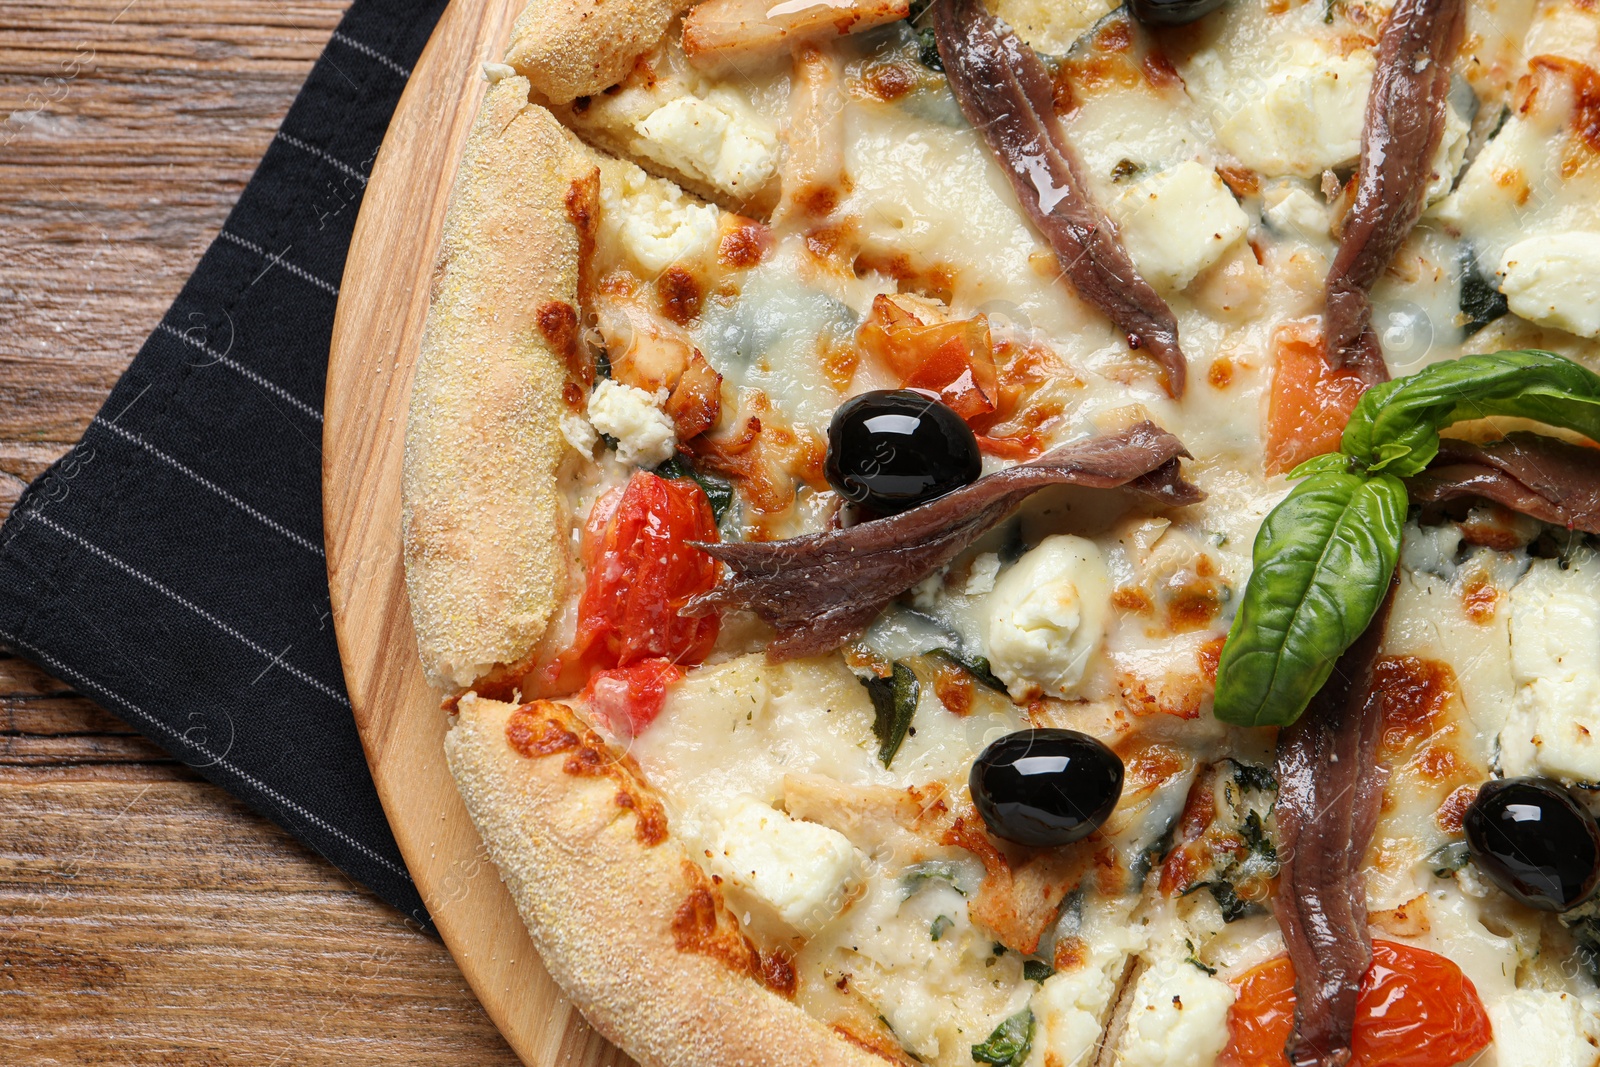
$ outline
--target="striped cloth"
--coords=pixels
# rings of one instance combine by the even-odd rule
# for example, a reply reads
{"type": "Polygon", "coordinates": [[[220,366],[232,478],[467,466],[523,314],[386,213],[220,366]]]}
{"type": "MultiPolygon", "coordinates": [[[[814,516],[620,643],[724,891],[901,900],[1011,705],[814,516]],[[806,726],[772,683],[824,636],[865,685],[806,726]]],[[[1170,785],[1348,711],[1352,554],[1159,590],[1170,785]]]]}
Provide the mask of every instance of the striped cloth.
{"type": "Polygon", "coordinates": [[[356,0],[325,49],[224,228],[79,443],[27,489],[0,533],[0,642],[115,713],[210,780],[238,795],[421,924],[429,918],[387,826],[368,773],[343,684],[332,625],[323,545],[320,488],[323,389],[338,286],[366,178],[409,73],[445,6],[443,0],[356,0]]]}

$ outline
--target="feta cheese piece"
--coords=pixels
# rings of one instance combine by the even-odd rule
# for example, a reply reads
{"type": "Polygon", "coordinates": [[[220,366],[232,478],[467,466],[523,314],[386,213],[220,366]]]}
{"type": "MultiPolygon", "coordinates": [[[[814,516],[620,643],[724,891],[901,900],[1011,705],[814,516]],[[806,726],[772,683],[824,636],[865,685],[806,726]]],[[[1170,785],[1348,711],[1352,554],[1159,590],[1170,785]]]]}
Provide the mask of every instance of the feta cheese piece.
{"type": "Polygon", "coordinates": [[[1463,164],[1469,140],[1470,122],[1458,113],[1453,104],[1447,104],[1444,126],[1439,145],[1431,162],[1430,177],[1424,201],[1425,206],[1441,199],[1451,191],[1456,176],[1463,164]]]}
{"type": "Polygon", "coordinates": [[[593,426],[581,416],[572,414],[562,416],[560,427],[563,437],[573,449],[583,455],[592,457],[594,448],[599,440],[598,435],[593,426]]]}
{"type": "Polygon", "coordinates": [[[1019,700],[1040,692],[1069,698],[1081,681],[1103,636],[1111,585],[1099,546],[1079,536],[1055,535],[1047,538],[1000,576],[990,597],[985,642],[992,670],[1019,700]]]}
{"type": "Polygon", "coordinates": [[[1090,956],[1075,970],[1057,972],[1044,981],[1030,1003],[1036,1018],[1036,1047],[1043,1052],[1044,1062],[1054,1067],[1086,1067],[1098,1057],[1108,1009],[1124,974],[1127,957],[1144,946],[1140,925],[1125,921],[1118,925],[1091,924],[1096,928],[1081,936],[1090,956]]]}
{"type": "Polygon", "coordinates": [[[666,399],[665,389],[654,395],[641,389],[607,379],[601,381],[588,400],[588,418],[594,429],[618,440],[618,457],[624,462],[643,467],[655,467],[672,456],[676,443],[675,426],[658,405],[666,399]]]}
{"type": "Polygon", "coordinates": [[[1600,781],[1600,558],[1591,555],[1564,571],[1557,560],[1538,560],[1511,592],[1511,671],[1516,688],[1507,722],[1500,735],[1502,769],[1508,776],[1540,773],[1581,782],[1600,781]]]}
{"type": "Polygon", "coordinates": [[[491,84],[497,84],[501,79],[516,76],[516,71],[509,65],[502,63],[485,61],[482,65],[482,72],[486,80],[491,84]]]}
{"type": "Polygon", "coordinates": [[[1231,985],[1210,976],[1185,960],[1167,956],[1148,968],[1138,980],[1127,1017],[1119,1061],[1122,1067],[1210,1067],[1228,1042],[1227,1015],[1236,997],[1231,985]]]}
{"type": "Polygon", "coordinates": [[[1594,1067],[1600,1060],[1600,1052],[1590,1041],[1588,1032],[1595,1028],[1593,1018],[1600,1008],[1595,998],[1581,998],[1570,993],[1522,988],[1486,1005],[1496,1040],[1494,1046],[1498,1067],[1594,1067]]]}
{"type": "Polygon", "coordinates": [[[1247,230],[1250,220],[1223,182],[1213,170],[1190,159],[1142,180],[1121,192],[1109,205],[1109,212],[1117,223],[1129,253],[1142,274],[1155,285],[1172,290],[1185,289],[1198,273],[1217,261],[1247,230]]]}
{"type": "Polygon", "coordinates": [[[1263,194],[1264,207],[1263,218],[1271,228],[1283,234],[1297,235],[1307,240],[1325,239],[1330,236],[1331,216],[1327,205],[1298,183],[1286,181],[1266,189],[1263,194]]]}
{"type": "Polygon", "coordinates": [[[987,552],[975,556],[964,590],[966,596],[979,596],[993,591],[1000,568],[1000,562],[997,553],[987,552]]]}
{"type": "Polygon", "coordinates": [[[712,849],[711,865],[728,880],[771,905],[783,920],[800,931],[815,931],[839,912],[858,869],[858,855],[849,840],[837,831],[818,824],[796,820],[753,797],[737,798],[723,819],[712,849]]]}
{"type": "Polygon", "coordinates": [[[659,274],[672,264],[702,258],[715,249],[719,237],[720,209],[697,201],[674,184],[649,175],[632,164],[620,164],[610,172],[616,177],[602,184],[602,226],[614,225],[619,243],[646,271],[659,274]]]}
{"type": "Polygon", "coordinates": [[[1506,296],[1510,310],[1522,318],[1588,338],[1600,337],[1600,232],[1578,231],[1526,238],[1507,248],[1496,274],[1500,277],[1500,289],[1506,296]]]}
{"type": "Polygon", "coordinates": [[[634,124],[634,129],[641,139],[634,146],[644,155],[664,165],[707,182],[734,196],[752,196],[776,170],[777,138],[775,130],[729,89],[712,90],[706,97],[684,96],[673,98],[634,124]]]}
{"type": "Polygon", "coordinates": [[[1218,133],[1221,142],[1244,164],[1269,176],[1294,175],[1314,179],[1327,170],[1349,164],[1359,156],[1365,109],[1375,67],[1374,57],[1367,50],[1357,50],[1344,57],[1332,53],[1313,41],[1298,41],[1286,63],[1266,79],[1260,91],[1250,95],[1238,109],[1220,118],[1218,133]]]}

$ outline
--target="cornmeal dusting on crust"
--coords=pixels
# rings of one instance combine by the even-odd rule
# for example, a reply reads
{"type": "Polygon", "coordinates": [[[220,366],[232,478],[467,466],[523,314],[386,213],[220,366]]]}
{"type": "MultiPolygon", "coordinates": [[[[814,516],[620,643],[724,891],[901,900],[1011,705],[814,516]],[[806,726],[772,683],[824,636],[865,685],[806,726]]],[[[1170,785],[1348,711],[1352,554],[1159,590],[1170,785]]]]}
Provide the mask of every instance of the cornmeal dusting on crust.
{"type": "Polygon", "coordinates": [[[647,846],[659,845],[667,839],[667,818],[661,802],[652,791],[644,787],[637,766],[629,756],[613,753],[602,738],[587,727],[565,706],[549,701],[539,700],[518,708],[506,723],[506,741],[518,754],[529,759],[565,753],[561,768],[566,774],[582,777],[610,777],[618,787],[613,801],[618,807],[636,815],[636,840],[647,846]]]}
{"type": "MultiPolygon", "coordinates": [[[[741,970],[679,945],[685,901],[704,890],[717,926],[733,922],[681,845],[644,846],[615,800],[618,785],[612,776],[573,776],[561,758],[524,758],[508,742],[507,726],[518,707],[469,695],[459,700],[458,717],[445,742],[447,760],[471,816],[516,903],[546,966],[599,1032],[641,1062],[672,1067],[735,1064],[745,1067],[882,1067],[882,1059],[843,1044],[830,1029],[766,986],[789,984],[781,957],[741,958],[741,970]],[[645,989],[670,990],[672,995],[640,996],[645,989]]],[[[587,729],[568,711],[567,731],[581,737],[587,729]]],[[[704,932],[704,913],[696,909],[696,929],[704,932]]],[[[634,776],[636,789],[648,794],[650,788],[634,776]]],[[[616,773],[635,774],[619,761],[616,773]]]]}
{"type": "Polygon", "coordinates": [[[661,39],[671,19],[691,5],[683,0],[542,0],[527,5],[515,24],[505,62],[526,78],[534,89],[552,104],[566,104],[578,97],[594,94],[622,80],[638,59],[661,39]]]}
{"type": "Polygon", "coordinates": [[[563,207],[568,189],[593,172],[593,165],[545,109],[527,103],[527,79],[509,76],[489,87],[468,143],[447,212],[431,304],[419,357],[407,429],[403,492],[406,575],[421,660],[433,685],[466,686],[495,663],[518,661],[539,639],[565,583],[564,515],[554,475],[564,447],[558,428],[568,367],[543,330],[536,311],[556,301],[569,308],[577,300],[579,238],[563,207]]]}

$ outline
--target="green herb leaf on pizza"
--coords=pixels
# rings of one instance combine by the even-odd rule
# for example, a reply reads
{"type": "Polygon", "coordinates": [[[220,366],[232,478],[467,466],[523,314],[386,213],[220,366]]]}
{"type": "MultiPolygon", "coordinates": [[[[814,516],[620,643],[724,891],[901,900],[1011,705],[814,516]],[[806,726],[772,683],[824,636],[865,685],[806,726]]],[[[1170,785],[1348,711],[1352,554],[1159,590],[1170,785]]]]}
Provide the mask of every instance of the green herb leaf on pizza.
{"type": "Polygon", "coordinates": [[[1215,710],[1217,719],[1242,726],[1281,725],[1295,721],[1327,678],[1336,660],[1370,622],[1397,562],[1407,501],[1404,485],[1394,476],[1323,472],[1310,477],[1296,487],[1264,521],[1253,548],[1254,569],[1218,664],[1215,710]]]}

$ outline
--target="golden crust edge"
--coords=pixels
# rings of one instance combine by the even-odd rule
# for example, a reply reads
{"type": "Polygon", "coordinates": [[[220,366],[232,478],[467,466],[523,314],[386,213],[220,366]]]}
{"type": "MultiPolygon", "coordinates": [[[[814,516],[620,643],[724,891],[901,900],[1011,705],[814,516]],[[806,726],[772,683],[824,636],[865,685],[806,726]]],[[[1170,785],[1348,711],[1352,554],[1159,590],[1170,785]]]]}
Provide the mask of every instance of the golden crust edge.
{"type": "Polygon", "coordinates": [[[576,309],[580,240],[564,206],[567,189],[595,165],[547,110],[529,103],[527,80],[511,76],[487,88],[450,194],[408,413],[402,481],[402,531],[406,580],[420,659],[431,684],[446,689],[466,686],[495,663],[517,661],[540,639],[566,585],[566,519],[556,479],[565,446],[560,431],[566,362],[539,330],[539,309],[557,301],[576,309]]]}
{"type": "Polygon", "coordinates": [[[695,0],[530,0],[515,23],[505,62],[529,80],[535,91],[552,104],[566,104],[581,96],[593,95],[623,80],[638,58],[659,42],[672,20],[695,0]]]}
{"type": "Polygon", "coordinates": [[[646,1067],[702,1067],[719,1064],[764,1067],[834,1064],[844,1067],[883,1067],[885,1060],[854,1045],[786,999],[713,958],[675,947],[673,917],[696,886],[685,873],[688,854],[673,837],[653,846],[638,840],[636,816],[617,804],[618,787],[611,777],[578,777],[563,770],[563,755],[523,757],[508,744],[505,727],[516,706],[467,695],[459,703],[458,718],[445,740],[447,762],[469,812],[549,972],[597,1030],[646,1067]]]}

